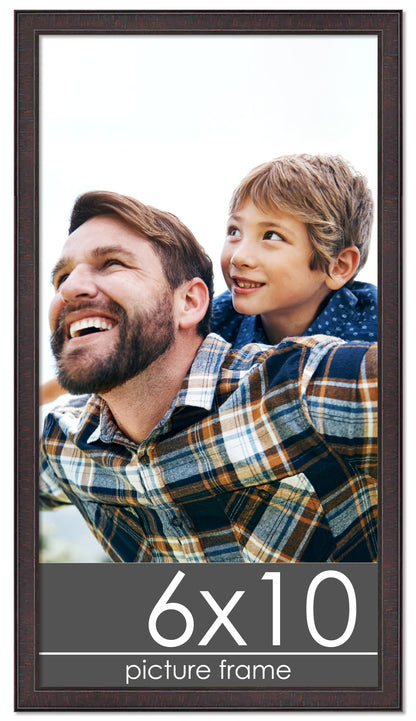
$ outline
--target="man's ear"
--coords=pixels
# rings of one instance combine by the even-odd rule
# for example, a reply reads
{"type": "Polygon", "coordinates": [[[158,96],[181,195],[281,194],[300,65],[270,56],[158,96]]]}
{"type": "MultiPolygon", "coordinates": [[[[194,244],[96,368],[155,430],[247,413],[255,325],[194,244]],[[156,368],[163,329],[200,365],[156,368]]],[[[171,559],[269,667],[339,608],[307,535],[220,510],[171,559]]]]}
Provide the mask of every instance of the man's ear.
{"type": "Polygon", "coordinates": [[[356,246],[349,246],[341,251],[337,257],[330,264],[328,270],[328,275],[325,282],[327,286],[330,290],[336,290],[340,288],[348,282],[352,278],[356,271],[360,258],[360,252],[356,246]]]}
{"type": "Polygon", "coordinates": [[[178,289],[179,293],[179,304],[178,327],[182,329],[188,329],[197,326],[204,317],[209,304],[209,292],[207,286],[201,278],[197,277],[187,281],[178,289]]]}

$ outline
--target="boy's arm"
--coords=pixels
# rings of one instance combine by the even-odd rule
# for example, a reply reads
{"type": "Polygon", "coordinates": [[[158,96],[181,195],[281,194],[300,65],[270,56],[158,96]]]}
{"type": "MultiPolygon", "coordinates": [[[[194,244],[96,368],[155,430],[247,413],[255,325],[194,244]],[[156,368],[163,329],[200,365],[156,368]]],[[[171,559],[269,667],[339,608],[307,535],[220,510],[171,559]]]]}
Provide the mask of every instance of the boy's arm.
{"type": "Polygon", "coordinates": [[[67,392],[59,383],[57,379],[53,378],[46,382],[41,385],[39,391],[39,401],[40,405],[48,404],[53,401],[61,395],[67,392]]]}
{"type": "Polygon", "coordinates": [[[51,510],[72,503],[57,483],[55,477],[48,460],[44,437],[42,437],[40,444],[39,475],[39,510],[51,510]]]}
{"type": "Polygon", "coordinates": [[[307,410],[312,424],[328,444],[357,467],[363,474],[377,477],[378,400],[377,391],[377,345],[357,344],[334,346],[320,363],[307,386],[306,396],[307,410]]]}

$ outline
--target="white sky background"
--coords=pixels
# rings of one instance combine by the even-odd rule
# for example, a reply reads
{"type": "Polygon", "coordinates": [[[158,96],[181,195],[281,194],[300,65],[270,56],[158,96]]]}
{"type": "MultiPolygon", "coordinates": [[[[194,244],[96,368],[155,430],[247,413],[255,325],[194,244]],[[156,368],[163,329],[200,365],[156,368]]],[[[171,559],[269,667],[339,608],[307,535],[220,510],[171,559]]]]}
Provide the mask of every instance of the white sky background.
{"type": "MultiPolygon", "coordinates": [[[[52,376],[54,368],[49,349],[47,310],[52,294],[49,274],[67,237],[69,217],[75,198],[82,192],[97,189],[114,190],[176,214],[190,228],[214,260],[216,294],[226,289],[218,262],[225,235],[229,199],[235,186],[252,167],[279,155],[300,152],[341,154],[367,177],[376,200],[377,187],[377,42],[375,36],[334,35],[298,36],[139,36],[43,35],[40,42],[40,88],[41,332],[40,355],[41,382],[52,376]]],[[[370,259],[358,279],[377,283],[377,251],[375,226],[370,259]]]]}

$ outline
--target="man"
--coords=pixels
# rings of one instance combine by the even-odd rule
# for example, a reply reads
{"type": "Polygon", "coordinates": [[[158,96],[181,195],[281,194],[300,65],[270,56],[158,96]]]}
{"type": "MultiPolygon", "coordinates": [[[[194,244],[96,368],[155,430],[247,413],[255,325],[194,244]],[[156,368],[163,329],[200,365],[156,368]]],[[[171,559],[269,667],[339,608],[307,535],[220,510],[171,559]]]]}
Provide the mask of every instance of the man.
{"type": "Polygon", "coordinates": [[[47,416],[41,443],[41,508],[53,508],[69,502],[75,505],[113,561],[140,562],[278,562],[375,561],[377,552],[376,521],[377,418],[376,347],[322,336],[288,339],[276,347],[253,344],[234,351],[220,336],[208,334],[212,292],[212,265],[188,229],[176,217],[114,193],[94,192],[79,197],[73,210],[68,241],[52,275],[56,292],[50,311],[53,350],[62,387],[80,396],[55,409],[47,416]]]}

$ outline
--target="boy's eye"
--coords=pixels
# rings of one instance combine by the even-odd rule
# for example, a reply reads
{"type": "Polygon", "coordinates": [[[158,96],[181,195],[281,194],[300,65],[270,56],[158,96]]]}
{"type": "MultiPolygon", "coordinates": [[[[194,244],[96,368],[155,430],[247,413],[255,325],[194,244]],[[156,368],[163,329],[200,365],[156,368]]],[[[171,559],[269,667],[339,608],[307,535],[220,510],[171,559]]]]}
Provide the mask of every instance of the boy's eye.
{"type": "Polygon", "coordinates": [[[230,237],[239,237],[241,234],[238,228],[234,226],[230,226],[227,230],[227,236],[230,237]]]}
{"type": "Polygon", "coordinates": [[[268,231],[264,234],[264,238],[270,240],[282,240],[283,242],[284,238],[282,236],[275,231],[270,231],[272,230],[268,231]]]}

